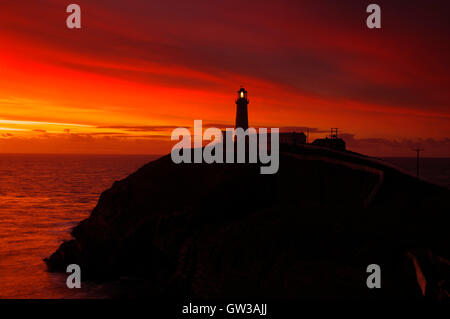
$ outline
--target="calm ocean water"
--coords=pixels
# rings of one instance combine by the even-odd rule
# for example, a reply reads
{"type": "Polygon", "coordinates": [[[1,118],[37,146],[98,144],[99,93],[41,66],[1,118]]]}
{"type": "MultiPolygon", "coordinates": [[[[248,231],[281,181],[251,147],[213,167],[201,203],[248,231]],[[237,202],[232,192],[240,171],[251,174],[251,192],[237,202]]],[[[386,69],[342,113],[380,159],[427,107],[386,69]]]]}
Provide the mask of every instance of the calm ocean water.
{"type": "MultiPolygon", "coordinates": [[[[113,283],[107,286],[84,282],[81,289],[68,289],[65,284],[66,278],[65,274],[54,274],[46,272],[46,267],[42,259],[52,253],[63,240],[70,238],[69,232],[77,223],[88,216],[95,205],[101,192],[110,187],[114,181],[125,177],[157,156],[111,156],[55,155],[0,155],[0,298],[95,298],[108,297],[115,287],[113,283]]],[[[425,158],[421,163],[422,176],[431,181],[450,187],[450,159],[437,159],[425,158]]],[[[414,158],[387,158],[388,161],[415,175],[416,163],[414,158]]]]}
{"type": "Polygon", "coordinates": [[[0,155],[0,298],[86,298],[107,297],[111,287],[89,283],[83,284],[82,289],[68,289],[65,284],[66,276],[62,274],[54,274],[46,272],[46,267],[42,259],[52,253],[64,239],[70,239],[70,230],[80,221],[88,216],[98,200],[100,193],[110,187],[114,181],[125,177],[146,163],[156,158],[154,156],[35,155],[0,155]]]}

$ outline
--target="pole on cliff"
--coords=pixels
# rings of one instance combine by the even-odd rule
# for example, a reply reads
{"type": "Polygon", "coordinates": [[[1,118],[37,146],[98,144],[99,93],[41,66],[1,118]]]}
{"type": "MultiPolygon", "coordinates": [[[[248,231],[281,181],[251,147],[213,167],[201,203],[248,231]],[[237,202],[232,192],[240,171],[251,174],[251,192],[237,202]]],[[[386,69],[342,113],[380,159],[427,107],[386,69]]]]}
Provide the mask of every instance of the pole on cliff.
{"type": "Polygon", "coordinates": [[[417,178],[419,178],[419,164],[420,152],[423,151],[424,151],[424,149],[418,148],[417,149],[413,149],[415,152],[416,150],[417,156],[417,178]]]}

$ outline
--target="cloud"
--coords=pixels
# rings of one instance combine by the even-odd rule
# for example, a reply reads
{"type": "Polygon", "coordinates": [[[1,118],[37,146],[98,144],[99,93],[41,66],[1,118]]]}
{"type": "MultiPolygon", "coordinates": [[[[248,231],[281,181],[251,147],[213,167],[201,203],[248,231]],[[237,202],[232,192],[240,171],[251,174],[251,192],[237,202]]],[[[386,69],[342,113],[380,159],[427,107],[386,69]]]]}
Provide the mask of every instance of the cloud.
{"type": "MultiPolygon", "coordinates": [[[[331,131],[312,127],[300,126],[282,126],[280,127],[279,128],[280,132],[305,132],[305,133],[309,130],[310,133],[328,133],[331,131]]],[[[222,129],[230,128],[234,128],[236,124],[232,123],[228,124],[218,123],[203,123],[203,127],[206,128],[212,127],[222,129]]],[[[259,129],[261,127],[254,127],[255,129],[259,129]]],[[[270,127],[265,127],[268,128],[272,128],[270,127]]]]}
{"type": "MultiPolygon", "coordinates": [[[[132,134],[108,133],[108,129],[139,134],[139,138],[149,140],[177,128],[181,122],[203,116],[207,127],[227,128],[235,125],[217,124],[234,117],[233,95],[238,84],[251,85],[251,120],[257,123],[268,123],[287,131],[307,131],[306,123],[311,126],[309,133],[329,133],[317,127],[327,127],[330,123],[361,135],[375,134],[382,136],[434,136],[433,140],[424,139],[427,149],[436,148],[436,154],[446,153],[442,146],[448,136],[450,69],[450,54],[448,14],[450,2],[441,0],[429,1],[417,0],[379,1],[382,11],[382,30],[368,30],[365,26],[365,3],[358,0],[340,1],[244,1],[232,0],[222,3],[204,0],[189,2],[168,0],[164,2],[137,0],[131,5],[123,0],[79,0],[82,10],[82,30],[75,32],[64,27],[65,4],[56,0],[40,0],[25,5],[20,1],[1,1],[0,6],[0,35],[6,46],[0,53],[0,67],[8,72],[0,84],[0,103],[7,118],[39,118],[43,122],[16,121],[10,125],[76,125],[68,123],[97,123],[95,128],[106,132],[87,133],[83,137],[95,139],[94,148],[98,147],[97,141],[107,137],[128,149],[117,141],[134,139],[132,134]],[[172,125],[119,125],[113,123],[167,123],[172,125]],[[372,128],[380,122],[379,134],[372,128]],[[159,134],[146,136],[145,132],[159,134]],[[7,97],[16,95],[19,100],[7,97]]],[[[395,153],[416,140],[362,139],[348,136],[349,144],[366,152],[395,153]]]]}
{"type": "Polygon", "coordinates": [[[421,109],[425,107],[443,110],[450,102],[449,94],[442,91],[450,82],[447,70],[450,48],[447,41],[450,30],[447,23],[450,6],[446,1],[435,1],[431,4],[419,0],[411,1],[401,0],[394,4],[390,1],[380,0],[380,5],[383,9],[383,31],[370,33],[364,25],[365,5],[359,1],[343,1],[326,0],[319,3],[287,1],[269,3],[232,1],[219,5],[210,1],[196,1],[187,5],[178,1],[167,1],[164,5],[146,1],[136,1],[132,6],[122,1],[82,1],[80,4],[84,12],[84,30],[72,41],[67,41],[68,31],[58,25],[60,19],[54,19],[62,5],[55,6],[51,0],[48,5],[30,4],[25,7],[10,3],[2,11],[3,19],[13,33],[58,50],[61,54],[51,57],[52,63],[71,69],[147,83],[156,83],[171,87],[219,90],[224,79],[233,80],[251,77],[282,85],[286,90],[301,91],[328,99],[343,99],[421,109]],[[243,19],[236,13],[236,8],[243,12],[252,12],[243,19]],[[154,66],[148,69],[135,67],[150,64],[154,66]],[[16,19],[14,13],[23,15],[24,19],[16,19]],[[421,20],[420,24],[413,23],[414,19],[421,20]],[[206,74],[215,74],[207,79],[206,74]],[[33,19],[37,15],[42,19],[33,19]]]}
{"type": "Polygon", "coordinates": [[[311,127],[295,126],[283,126],[285,127],[280,127],[280,132],[303,132],[305,133],[309,131],[311,133],[327,133],[331,132],[328,130],[324,130],[317,128],[311,127]]]}
{"type": "Polygon", "coordinates": [[[371,156],[384,157],[411,157],[415,156],[415,148],[424,148],[423,157],[450,157],[450,138],[436,139],[429,138],[427,139],[405,139],[367,138],[357,139],[354,134],[340,134],[340,137],[346,141],[347,149],[371,156]]]}
{"type": "Polygon", "coordinates": [[[166,136],[166,139],[158,138],[148,138],[145,136],[137,138],[125,138],[110,136],[84,135],[71,134],[51,134],[37,137],[20,137],[16,136],[7,138],[0,138],[0,152],[7,152],[14,149],[14,153],[46,153],[51,154],[56,153],[79,154],[164,154],[169,153],[173,143],[166,136]]]}
{"type": "Polygon", "coordinates": [[[125,131],[134,132],[155,132],[166,131],[170,131],[176,128],[178,128],[178,126],[164,125],[143,125],[139,126],[119,125],[103,125],[101,126],[97,126],[97,128],[106,129],[120,129],[125,131]]]}
{"type": "MultiPolygon", "coordinates": [[[[168,154],[175,143],[165,134],[146,135],[112,134],[108,132],[93,132],[95,133],[45,134],[31,137],[15,136],[9,133],[2,134],[0,140],[0,152],[6,152],[11,149],[16,153],[71,153],[94,154],[168,154]]],[[[425,149],[421,156],[428,157],[450,157],[450,138],[436,139],[398,139],[376,138],[357,138],[356,134],[343,133],[338,135],[345,140],[348,150],[371,156],[382,157],[415,157],[414,149],[418,147],[425,149]]],[[[306,127],[288,127],[289,131],[305,131],[306,127]]],[[[329,132],[314,128],[310,128],[310,132],[327,134],[329,132]]]]}

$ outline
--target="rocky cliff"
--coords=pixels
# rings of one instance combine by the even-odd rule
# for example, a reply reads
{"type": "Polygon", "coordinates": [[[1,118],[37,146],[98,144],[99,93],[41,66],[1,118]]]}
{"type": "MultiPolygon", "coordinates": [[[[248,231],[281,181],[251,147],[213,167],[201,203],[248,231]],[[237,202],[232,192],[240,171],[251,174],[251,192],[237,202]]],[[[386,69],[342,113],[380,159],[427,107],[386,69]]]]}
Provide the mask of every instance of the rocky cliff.
{"type": "Polygon", "coordinates": [[[73,240],[63,243],[55,253],[45,260],[50,271],[65,271],[67,264],[75,263],[81,266],[84,278],[96,280],[121,279],[133,277],[139,282],[132,289],[136,296],[184,296],[214,298],[228,297],[303,298],[403,298],[427,296],[438,299],[447,296],[449,277],[447,230],[444,221],[449,211],[449,190],[418,180],[382,163],[355,154],[334,152],[318,148],[289,148],[280,153],[280,171],[273,175],[260,175],[259,164],[173,164],[168,155],[146,165],[128,177],[116,183],[102,194],[90,217],[72,229],[73,240]],[[380,264],[382,272],[382,289],[368,289],[366,285],[368,264],[380,264]],[[426,279],[426,291],[421,290],[418,269],[426,279]]]}

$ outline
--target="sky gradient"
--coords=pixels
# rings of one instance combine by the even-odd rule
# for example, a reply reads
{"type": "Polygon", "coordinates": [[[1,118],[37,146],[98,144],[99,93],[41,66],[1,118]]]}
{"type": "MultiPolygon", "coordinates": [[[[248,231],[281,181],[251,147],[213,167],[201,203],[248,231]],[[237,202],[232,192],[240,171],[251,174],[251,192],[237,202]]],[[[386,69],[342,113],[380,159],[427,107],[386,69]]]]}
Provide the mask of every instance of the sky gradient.
{"type": "Polygon", "coordinates": [[[376,156],[415,156],[411,149],[419,146],[425,148],[424,156],[450,156],[450,30],[448,1],[373,1],[382,7],[382,30],[370,30],[365,25],[367,1],[336,1],[149,1],[77,0],[82,10],[82,29],[70,30],[65,26],[67,1],[53,0],[18,1],[2,0],[0,6],[0,153],[69,153],[160,154],[169,152],[174,143],[170,141],[171,130],[176,127],[192,127],[194,119],[201,119],[209,126],[233,127],[236,92],[242,84],[249,92],[249,125],[256,127],[279,127],[283,130],[310,129],[312,139],[325,136],[331,127],[339,127],[350,150],[376,156]]]}

